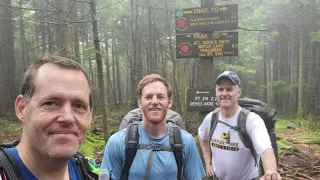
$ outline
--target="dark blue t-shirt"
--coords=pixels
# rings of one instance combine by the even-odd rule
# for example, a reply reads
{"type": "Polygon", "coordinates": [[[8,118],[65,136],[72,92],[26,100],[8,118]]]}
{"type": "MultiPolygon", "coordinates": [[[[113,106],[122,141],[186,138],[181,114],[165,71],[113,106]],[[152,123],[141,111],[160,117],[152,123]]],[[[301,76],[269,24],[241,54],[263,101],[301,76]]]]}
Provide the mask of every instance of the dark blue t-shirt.
{"type": "MultiPolygon", "coordinates": [[[[21,159],[18,153],[16,148],[8,148],[4,150],[9,153],[16,159],[18,164],[19,164],[21,172],[22,172],[24,179],[33,180],[38,180],[38,178],[33,175],[31,171],[27,168],[21,159]]],[[[81,179],[79,171],[74,161],[70,160],[69,159],[68,165],[69,171],[69,175],[71,180],[79,180],[81,179]]]]}

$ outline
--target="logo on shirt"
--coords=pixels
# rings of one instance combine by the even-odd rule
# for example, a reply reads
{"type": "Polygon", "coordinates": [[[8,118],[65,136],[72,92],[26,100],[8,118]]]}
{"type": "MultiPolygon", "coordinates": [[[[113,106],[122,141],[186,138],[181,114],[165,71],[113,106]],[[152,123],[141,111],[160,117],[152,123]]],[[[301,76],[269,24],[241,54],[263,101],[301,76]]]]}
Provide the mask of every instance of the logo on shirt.
{"type": "Polygon", "coordinates": [[[239,151],[239,144],[236,142],[231,142],[230,139],[230,132],[226,133],[222,133],[220,137],[222,139],[220,140],[216,139],[212,139],[211,144],[213,147],[225,150],[232,151],[239,151]]]}

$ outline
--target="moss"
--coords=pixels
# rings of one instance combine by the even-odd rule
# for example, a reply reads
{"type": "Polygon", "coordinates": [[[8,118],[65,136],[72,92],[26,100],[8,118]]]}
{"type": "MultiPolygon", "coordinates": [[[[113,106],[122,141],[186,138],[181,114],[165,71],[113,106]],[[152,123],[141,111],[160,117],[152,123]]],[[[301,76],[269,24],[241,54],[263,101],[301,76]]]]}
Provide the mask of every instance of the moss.
{"type": "Polygon", "coordinates": [[[94,157],[95,153],[95,152],[103,150],[104,146],[105,146],[104,139],[101,137],[91,132],[93,131],[89,130],[86,138],[84,142],[79,150],[82,153],[86,156],[89,157],[94,157]]]}
{"type": "Polygon", "coordinates": [[[298,138],[305,139],[316,138],[320,138],[320,131],[306,130],[301,132],[300,132],[294,135],[293,137],[298,138]]]}
{"type": "Polygon", "coordinates": [[[277,119],[275,126],[275,130],[278,131],[280,131],[287,130],[287,126],[289,125],[292,126],[296,126],[292,121],[283,119],[277,119]]]}
{"type": "Polygon", "coordinates": [[[290,142],[280,138],[281,139],[277,140],[278,148],[278,152],[279,158],[280,158],[284,157],[287,154],[291,152],[291,151],[294,147],[293,143],[290,142]]]}
{"type": "Polygon", "coordinates": [[[309,141],[308,140],[308,144],[320,145],[320,139],[314,139],[309,141]]]}

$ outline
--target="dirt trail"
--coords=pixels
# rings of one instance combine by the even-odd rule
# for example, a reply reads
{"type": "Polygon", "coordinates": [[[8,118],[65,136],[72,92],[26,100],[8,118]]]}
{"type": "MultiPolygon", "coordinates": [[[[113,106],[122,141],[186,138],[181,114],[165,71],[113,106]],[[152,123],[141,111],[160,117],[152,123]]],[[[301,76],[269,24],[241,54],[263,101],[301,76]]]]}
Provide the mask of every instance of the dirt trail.
{"type": "Polygon", "coordinates": [[[279,170],[284,180],[290,180],[294,179],[301,180],[320,180],[320,149],[315,148],[308,144],[309,139],[305,139],[294,137],[294,135],[298,133],[303,131],[303,129],[297,129],[295,130],[288,130],[282,131],[277,133],[277,136],[290,142],[293,143],[293,146],[286,147],[282,147],[283,150],[288,150],[284,157],[280,159],[279,164],[279,170]]]}

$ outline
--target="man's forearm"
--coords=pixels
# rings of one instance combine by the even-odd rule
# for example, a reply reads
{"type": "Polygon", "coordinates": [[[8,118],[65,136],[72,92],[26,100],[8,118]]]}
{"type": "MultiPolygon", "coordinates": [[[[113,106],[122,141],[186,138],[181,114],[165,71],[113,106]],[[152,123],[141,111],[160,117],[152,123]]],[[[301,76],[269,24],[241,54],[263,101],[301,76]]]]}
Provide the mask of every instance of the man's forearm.
{"type": "Polygon", "coordinates": [[[198,135],[199,143],[200,141],[200,146],[202,151],[203,157],[206,165],[210,165],[211,163],[211,151],[209,143],[209,140],[202,140],[198,135]]]}
{"type": "Polygon", "coordinates": [[[266,172],[273,171],[277,171],[277,168],[276,159],[272,148],[269,148],[265,150],[261,156],[262,161],[264,170],[266,172]]]}

